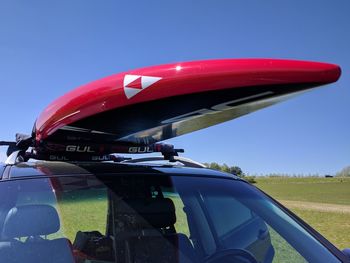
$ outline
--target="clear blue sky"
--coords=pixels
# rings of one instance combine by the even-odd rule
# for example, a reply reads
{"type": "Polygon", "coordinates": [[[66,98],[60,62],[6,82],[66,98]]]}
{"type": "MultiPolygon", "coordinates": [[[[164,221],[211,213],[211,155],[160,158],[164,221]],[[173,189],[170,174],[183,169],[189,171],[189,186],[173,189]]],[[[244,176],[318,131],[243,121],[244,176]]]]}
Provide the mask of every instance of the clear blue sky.
{"type": "MultiPolygon", "coordinates": [[[[350,163],[350,0],[327,1],[281,0],[253,1],[239,0],[213,1],[162,1],[68,0],[52,1],[0,0],[0,54],[1,120],[0,139],[13,140],[16,132],[30,133],[35,119],[44,107],[57,97],[80,85],[111,74],[134,68],[171,62],[217,58],[242,58],[247,57],[288,58],[329,62],[341,65],[343,73],[339,82],[278,105],[226,123],[171,140],[175,145],[186,149],[186,156],[201,161],[215,161],[239,166],[248,173],[334,173],[350,163]]],[[[1,158],[3,161],[5,149],[1,149],[1,158]]]]}

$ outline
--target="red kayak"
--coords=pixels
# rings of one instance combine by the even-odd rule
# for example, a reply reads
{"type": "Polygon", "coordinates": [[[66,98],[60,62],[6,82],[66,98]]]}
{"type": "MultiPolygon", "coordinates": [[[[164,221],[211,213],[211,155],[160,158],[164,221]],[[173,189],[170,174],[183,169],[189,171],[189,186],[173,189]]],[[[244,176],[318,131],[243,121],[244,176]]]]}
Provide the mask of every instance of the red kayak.
{"type": "Polygon", "coordinates": [[[332,64],[302,61],[267,59],[225,59],[176,63],[133,70],[113,75],[90,83],[77,88],[54,101],[41,113],[34,126],[33,137],[35,141],[34,147],[38,153],[51,152],[80,152],[109,153],[117,151],[112,145],[140,146],[151,145],[158,142],[236,118],[254,111],[271,105],[307,90],[337,81],[341,73],[340,67],[332,64]]]}

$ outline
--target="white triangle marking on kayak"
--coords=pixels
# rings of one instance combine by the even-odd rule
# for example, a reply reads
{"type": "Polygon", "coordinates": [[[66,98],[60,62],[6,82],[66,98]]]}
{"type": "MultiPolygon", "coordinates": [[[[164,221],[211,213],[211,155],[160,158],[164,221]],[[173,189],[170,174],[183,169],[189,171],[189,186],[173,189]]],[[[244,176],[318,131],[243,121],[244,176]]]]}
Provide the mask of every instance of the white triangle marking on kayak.
{"type": "Polygon", "coordinates": [[[141,81],[142,85],[142,89],[146,89],[147,88],[161,79],[161,77],[154,77],[146,76],[142,76],[141,81]]]}
{"type": "Polygon", "coordinates": [[[124,87],[127,87],[128,83],[129,84],[138,78],[142,76],[139,75],[125,75],[124,78],[124,84],[123,82],[124,87]]]}
{"type": "Polygon", "coordinates": [[[124,76],[124,78],[123,85],[125,94],[128,99],[132,98],[134,96],[143,90],[162,79],[161,77],[142,76],[138,75],[128,75],[128,74],[124,76]],[[128,87],[128,85],[140,77],[141,77],[141,81],[142,89],[140,89],[128,87]]]}
{"type": "Polygon", "coordinates": [[[132,88],[124,88],[125,94],[127,97],[129,99],[134,96],[141,91],[143,90],[132,88]]]}

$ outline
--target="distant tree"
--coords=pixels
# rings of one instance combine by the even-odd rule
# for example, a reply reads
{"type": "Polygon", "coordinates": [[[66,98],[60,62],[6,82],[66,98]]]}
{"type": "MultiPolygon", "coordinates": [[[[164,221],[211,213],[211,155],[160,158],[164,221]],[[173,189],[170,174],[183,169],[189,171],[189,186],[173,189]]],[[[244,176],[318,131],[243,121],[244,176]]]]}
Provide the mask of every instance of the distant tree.
{"type": "Polygon", "coordinates": [[[231,166],[230,169],[230,173],[234,174],[240,177],[244,177],[245,175],[240,167],[236,166],[231,166]]]}
{"type": "Polygon", "coordinates": [[[336,176],[341,177],[350,177],[350,166],[346,166],[348,167],[344,167],[341,171],[336,174],[336,176]]]}
{"type": "Polygon", "coordinates": [[[257,183],[256,179],[255,181],[256,177],[254,176],[245,176],[245,178],[244,179],[249,182],[253,184],[257,183]]]}
{"type": "Polygon", "coordinates": [[[212,169],[221,171],[221,167],[218,163],[214,162],[213,162],[208,165],[207,166],[212,169]]]}
{"type": "Polygon", "coordinates": [[[240,167],[236,166],[229,166],[226,164],[225,163],[221,165],[215,162],[211,162],[213,163],[204,163],[207,167],[212,169],[222,171],[228,173],[234,174],[240,177],[244,177],[245,175],[240,167]]]}
{"type": "Polygon", "coordinates": [[[226,164],[224,163],[221,167],[221,171],[228,173],[231,173],[231,171],[230,167],[226,164]]]}

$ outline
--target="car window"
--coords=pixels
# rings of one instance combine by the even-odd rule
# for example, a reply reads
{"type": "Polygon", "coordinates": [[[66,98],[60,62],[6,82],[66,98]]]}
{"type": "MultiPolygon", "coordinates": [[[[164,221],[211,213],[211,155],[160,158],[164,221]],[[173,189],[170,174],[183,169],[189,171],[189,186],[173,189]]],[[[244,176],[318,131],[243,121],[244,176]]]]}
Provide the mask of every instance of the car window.
{"type": "Polygon", "coordinates": [[[323,260],[330,262],[339,262],[336,257],[293,219],[286,214],[256,189],[238,180],[186,176],[148,175],[132,175],[104,175],[68,176],[7,181],[0,182],[0,193],[8,198],[2,200],[0,208],[0,262],[28,263],[41,262],[99,263],[160,262],[188,263],[206,262],[219,263],[229,259],[250,262],[319,262],[323,260]]]}
{"type": "Polygon", "coordinates": [[[61,218],[62,230],[67,238],[74,243],[74,241],[78,232],[90,232],[95,231],[101,233],[103,236],[106,232],[107,226],[107,193],[106,189],[86,189],[82,190],[77,190],[66,192],[62,192],[57,198],[58,208],[61,218]]]}
{"type": "Polygon", "coordinates": [[[176,219],[175,228],[177,232],[185,234],[188,238],[190,236],[190,232],[187,219],[187,216],[184,210],[184,206],[183,202],[178,193],[164,191],[163,194],[165,198],[168,198],[172,200],[175,206],[176,219]]]}
{"type": "Polygon", "coordinates": [[[253,216],[251,210],[249,209],[233,198],[225,197],[226,198],[215,196],[208,196],[204,198],[205,204],[212,218],[212,222],[219,237],[222,237],[239,227],[246,222],[252,219],[253,216]]]}
{"type": "Polygon", "coordinates": [[[273,259],[273,263],[283,262],[294,263],[307,263],[307,261],[282,237],[272,228],[269,225],[269,230],[271,238],[271,241],[275,250],[275,254],[273,259]]]}
{"type": "MultiPolygon", "coordinates": [[[[221,256],[221,261],[226,259],[224,254],[220,254],[220,251],[230,251],[234,254],[237,249],[244,253],[246,253],[244,257],[249,258],[248,254],[253,255],[258,262],[321,262],[325,260],[324,256],[327,257],[327,262],[339,262],[336,258],[329,253],[309,232],[302,227],[265,196],[261,195],[258,190],[242,182],[225,179],[216,181],[209,178],[197,180],[192,184],[180,177],[176,178],[177,184],[177,188],[180,192],[186,206],[191,205],[186,209],[192,209],[191,214],[203,214],[210,227],[209,229],[196,222],[200,239],[203,245],[204,254],[209,258],[216,258],[221,256]],[[195,200],[201,205],[195,206],[193,200],[195,200]],[[202,234],[210,230],[211,234],[202,234]],[[208,244],[215,243],[214,247],[208,244]],[[314,253],[317,249],[318,253],[314,253]]],[[[203,217],[199,220],[203,222],[203,217]]]]}

